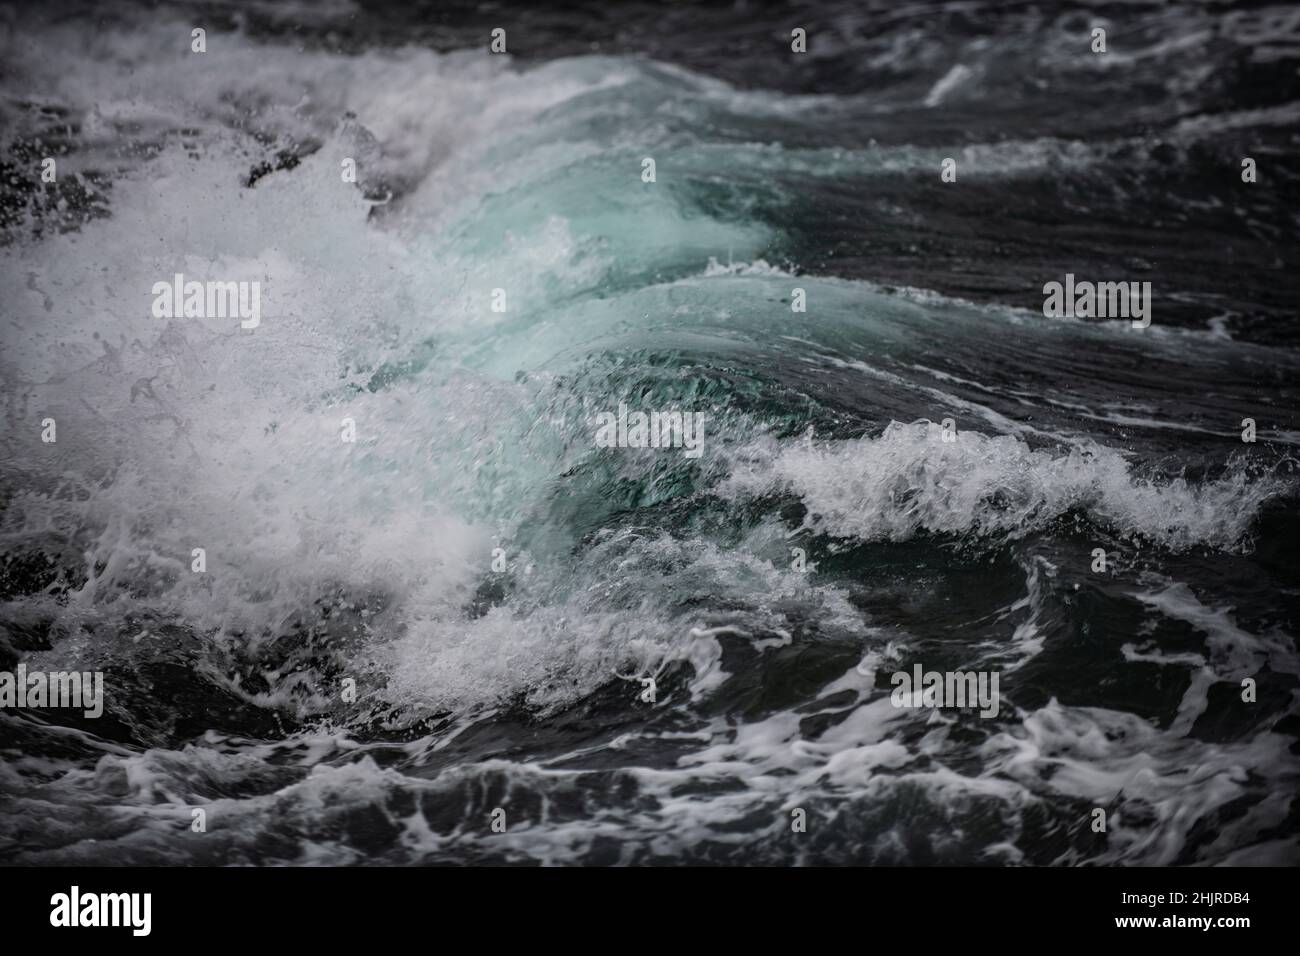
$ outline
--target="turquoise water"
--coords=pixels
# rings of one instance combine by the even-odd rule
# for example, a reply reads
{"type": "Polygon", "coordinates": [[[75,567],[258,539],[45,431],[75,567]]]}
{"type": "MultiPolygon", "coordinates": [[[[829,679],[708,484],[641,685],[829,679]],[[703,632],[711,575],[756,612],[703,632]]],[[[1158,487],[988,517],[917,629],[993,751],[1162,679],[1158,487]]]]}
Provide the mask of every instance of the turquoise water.
{"type": "MultiPolygon", "coordinates": [[[[903,20],[880,74],[792,79],[753,60],[748,84],[686,44],[678,61],[619,51],[545,57],[401,44],[354,23],[338,50],[324,42],[330,12],[210,31],[208,54],[189,54],[179,19],[123,11],[90,38],[73,22],[37,24],[36,44],[5,39],[7,155],[65,144],[59,188],[8,192],[0,287],[4,291],[1,666],[104,671],[106,715],[0,710],[0,859],[25,863],[1275,863],[1296,861],[1296,355],[1289,342],[1294,286],[1258,255],[1290,221],[1278,201],[1200,181],[1248,133],[1281,149],[1290,107],[1210,88],[1191,106],[1192,73],[1169,72],[1204,24],[1180,19],[1185,45],[1123,53],[1103,82],[1080,66],[1075,92],[1133,85],[1132,103],[1081,110],[1082,135],[1001,70],[1006,50],[966,38],[966,81],[903,20]],[[1039,289],[1065,273],[1153,281],[1154,324],[1043,318],[1039,289]],[[149,289],[178,271],[196,279],[261,282],[262,322],[152,316],[149,289]],[[999,715],[894,707],[890,675],[914,666],[999,674],[999,715]],[[704,414],[702,450],[599,447],[596,417],[619,407],[704,414]],[[1207,265],[1206,231],[1243,261],[1207,265]],[[958,157],[958,183],[938,179],[946,156],[958,157]],[[39,441],[44,418],[58,421],[58,442],[39,441]]],[[[1016,25],[1066,64],[1072,20],[1016,25]]]]}

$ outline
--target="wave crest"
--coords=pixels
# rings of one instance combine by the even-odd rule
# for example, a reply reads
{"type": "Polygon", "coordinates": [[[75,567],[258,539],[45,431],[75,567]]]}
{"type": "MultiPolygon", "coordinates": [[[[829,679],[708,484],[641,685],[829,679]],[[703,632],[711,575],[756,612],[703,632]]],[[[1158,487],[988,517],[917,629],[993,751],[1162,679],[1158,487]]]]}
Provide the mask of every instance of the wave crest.
{"type": "Polygon", "coordinates": [[[807,526],[838,538],[902,541],[923,532],[976,537],[998,535],[1018,537],[1041,528],[1076,509],[1124,534],[1138,534],[1172,550],[1205,544],[1227,550],[1243,549],[1253,520],[1266,500],[1289,491],[1291,483],[1275,475],[1251,479],[1242,468],[1198,484],[1179,476],[1164,481],[1136,476],[1121,452],[1089,441],[1067,450],[1035,449],[1015,436],[991,436],[960,430],[953,441],[944,441],[941,425],[927,421],[904,423],[892,421],[879,436],[843,442],[816,442],[811,436],[781,443],[765,442],[749,446],[749,456],[719,488],[723,494],[759,495],[784,492],[796,494],[808,508],[807,526]]]}

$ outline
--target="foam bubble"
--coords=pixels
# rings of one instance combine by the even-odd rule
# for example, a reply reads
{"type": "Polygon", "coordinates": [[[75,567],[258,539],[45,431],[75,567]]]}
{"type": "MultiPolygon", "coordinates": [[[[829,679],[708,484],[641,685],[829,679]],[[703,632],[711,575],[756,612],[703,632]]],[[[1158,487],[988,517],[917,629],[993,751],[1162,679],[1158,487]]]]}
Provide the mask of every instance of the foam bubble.
{"type": "Polygon", "coordinates": [[[1090,441],[1064,450],[1035,449],[1016,436],[990,436],[964,429],[952,442],[943,441],[938,423],[892,423],[878,436],[840,442],[817,442],[810,438],[754,444],[740,453],[732,475],[722,486],[723,493],[764,494],[785,490],[795,493],[809,509],[807,524],[822,533],[861,540],[905,540],[923,532],[959,536],[1023,536],[1077,509],[1123,533],[1137,533],[1173,549],[1205,544],[1230,550],[1241,547],[1261,504],[1287,487],[1280,479],[1249,480],[1241,470],[1195,485],[1180,477],[1163,480],[1139,478],[1121,453],[1090,441]]]}

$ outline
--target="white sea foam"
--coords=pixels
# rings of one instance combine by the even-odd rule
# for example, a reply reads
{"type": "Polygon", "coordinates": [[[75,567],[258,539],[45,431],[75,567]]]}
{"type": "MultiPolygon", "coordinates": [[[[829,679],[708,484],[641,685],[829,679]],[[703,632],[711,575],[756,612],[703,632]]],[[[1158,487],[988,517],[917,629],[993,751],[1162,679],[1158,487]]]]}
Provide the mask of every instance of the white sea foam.
{"type": "Polygon", "coordinates": [[[1196,485],[1180,477],[1162,480],[1139,478],[1121,453],[1092,442],[1063,450],[1033,449],[1020,438],[959,431],[955,441],[945,442],[937,422],[891,423],[881,434],[838,443],[794,438],[779,444],[759,442],[737,453],[737,463],[722,489],[724,493],[755,495],[790,490],[808,506],[808,526],[833,536],[866,540],[905,540],[922,531],[963,536],[1021,535],[1043,527],[1075,508],[1123,533],[1137,533],[1173,549],[1205,544],[1226,549],[1241,548],[1261,504],[1287,487],[1280,479],[1251,480],[1239,471],[1196,485]]]}
{"type": "MultiPolygon", "coordinates": [[[[342,56],[307,49],[285,58],[238,34],[211,35],[223,55],[197,61],[184,49],[188,26],[161,14],[104,35],[57,27],[41,55],[7,39],[5,65],[76,117],[83,134],[67,172],[97,168],[113,176],[108,218],[0,250],[0,291],[4,298],[5,504],[0,545],[52,554],[80,583],[7,601],[6,624],[52,627],[39,661],[192,661],[209,638],[218,650],[194,666],[246,702],[348,721],[331,682],[312,670],[305,705],[290,673],[224,667],[319,608],[360,623],[357,637],[330,650],[361,682],[361,702],[399,723],[455,711],[452,728],[408,743],[360,743],[341,730],[302,732],[270,744],[207,734],[182,747],[127,748],[66,727],[23,724],[55,753],[74,747],[97,756],[90,765],[26,752],[0,764],[7,802],[0,848],[32,862],[167,862],[184,853],[208,862],[408,862],[480,850],[544,863],[575,861],[617,837],[620,859],[651,859],[788,838],[793,807],[876,831],[869,844],[825,848],[847,862],[911,860],[917,812],[934,858],[1019,863],[1027,810],[1073,827],[1077,801],[1122,803],[1112,844],[1092,859],[1133,864],[1176,860],[1202,820],[1216,822],[1197,859],[1295,859],[1295,843],[1263,837],[1286,823],[1293,761],[1280,734],[1215,745],[1188,736],[1213,680],[1234,680],[1260,666],[1295,674],[1294,649],[1280,633],[1249,635],[1230,612],[1169,581],[1137,596],[1147,608],[1208,635],[1199,657],[1125,645],[1127,660],[1196,671],[1171,726],[1096,707],[1008,707],[976,757],[952,720],[899,712],[873,678],[919,644],[913,635],[873,628],[843,584],[789,571],[789,528],[770,516],[724,544],[696,531],[645,530],[638,515],[591,529],[578,501],[586,455],[562,409],[534,402],[605,335],[634,333],[696,307],[725,309],[744,284],[769,303],[794,275],[766,261],[769,227],[696,215],[664,180],[613,210],[590,197],[611,195],[648,140],[676,151],[686,172],[709,169],[719,152],[655,128],[599,132],[626,107],[613,95],[626,84],[651,115],[674,83],[713,109],[782,119],[835,101],[746,92],[675,69],[591,57],[524,69],[504,58],[403,49],[342,56]],[[629,672],[683,675],[655,704],[689,729],[643,724],[550,758],[468,759],[435,771],[422,762],[513,703],[553,716],[629,672]],[[823,652],[822,638],[862,663],[746,720],[690,711],[750,677],[726,655],[823,652]],[[263,322],[251,335],[212,319],[161,323],[149,316],[149,287],[178,270],[197,278],[263,281],[263,322]],[[384,207],[339,180],[339,158],[362,149],[366,174],[407,191],[384,207]],[[488,796],[505,789],[523,804],[507,834],[484,835],[488,796]],[[302,164],[243,186],[246,172],[289,142],[304,145],[302,164]],[[689,278],[579,302],[606,281],[665,272],[689,278]],[[1214,815],[1249,792],[1252,778],[1280,785],[1227,823],[1214,815]],[[193,806],[212,810],[213,832],[181,846],[193,806]],[[512,311],[493,314],[484,293],[508,277],[512,311]],[[33,424],[49,413],[59,420],[59,443],[39,445],[33,424]],[[1006,839],[983,847],[971,823],[992,819],[1006,839]],[[488,568],[493,546],[508,545],[509,571],[497,578],[488,568]],[[339,441],[343,416],[357,423],[356,445],[339,441]],[[207,572],[190,571],[191,548],[207,550],[207,572]],[[381,850],[351,839],[358,816],[368,833],[381,850]],[[485,582],[501,591],[471,612],[485,582]],[[1158,824],[1134,822],[1150,806],[1158,824]]],[[[928,423],[900,424],[856,441],[750,439],[759,422],[733,419],[716,461],[719,496],[797,495],[813,531],[855,540],[1024,535],[1072,510],[1168,547],[1244,548],[1262,503],[1285,486],[1233,470],[1208,482],[1143,478],[1120,451],[1096,445],[1031,447],[1032,428],[967,402],[1001,437],[964,429],[951,445],[928,423]]],[[[935,307],[1029,323],[1023,312],[826,278],[814,279],[832,307],[813,318],[896,345],[950,320],[935,307]]],[[[761,143],[727,149],[737,167],[825,175],[934,168],[944,149],[788,150],[761,143]]],[[[1048,611],[1056,567],[1031,556],[1023,596],[997,613],[1026,615],[975,653],[1006,668],[1012,705],[1015,673],[1058,638],[1048,611]]],[[[958,154],[963,176],[1083,167],[1132,142],[1095,147],[1047,140],[971,146],[958,154]]],[[[816,345],[819,326],[781,326],[782,341],[816,345]]],[[[826,367],[901,377],[856,359],[826,367]]],[[[4,121],[29,121],[6,99],[4,121]]]]}

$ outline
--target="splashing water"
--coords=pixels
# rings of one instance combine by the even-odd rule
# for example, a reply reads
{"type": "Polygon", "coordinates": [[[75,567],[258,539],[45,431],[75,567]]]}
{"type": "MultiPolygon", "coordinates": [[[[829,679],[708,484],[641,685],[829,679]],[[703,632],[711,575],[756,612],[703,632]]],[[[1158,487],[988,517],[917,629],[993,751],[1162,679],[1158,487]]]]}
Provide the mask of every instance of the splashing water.
{"type": "MultiPolygon", "coordinates": [[[[1176,114],[1135,98],[1123,123],[1073,139],[1050,110],[1003,75],[998,50],[964,49],[960,68],[916,45],[905,25],[842,90],[750,90],[686,60],[564,54],[541,63],[354,35],[348,52],[300,41],[274,23],[210,34],[221,55],[192,56],[170,15],[124,9],[94,36],[60,21],[3,34],[3,131],[10,156],[59,146],[60,186],[3,196],[0,666],[105,672],[105,717],[0,710],[0,860],[25,863],[815,862],[820,863],[1295,863],[1297,755],[1296,359],[1283,319],[1295,289],[1278,289],[1272,306],[1214,300],[1183,238],[1216,222],[1196,219],[1200,183],[1156,184],[1169,149],[1195,165],[1230,135],[1270,136],[1294,104],[1215,114],[1156,44],[1109,68],[1162,76],[1176,114]],[[1106,222],[1123,190],[1175,209],[1157,281],[1186,297],[1139,337],[1123,323],[1044,319],[1025,305],[1023,275],[1055,279],[1052,260],[1007,260],[996,209],[1049,218],[1073,207],[1106,222]],[[999,716],[894,706],[889,675],[914,665],[1002,674],[999,716]],[[259,281],[262,322],[153,316],[150,288],[177,273],[198,281],[259,281]],[[597,445],[595,417],[620,406],[704,414],[703,454],[597,445]],[[917,182],[954,154],[973,192],[942,209],[917,182]],[[953,118],[1002,100],[1021,111],[1013,138],[953,118]],[[940,252],[961,228],[972,232],[964,287],[940,252]],[[1260,443],[1240,442],[1242,418],[1260,418],[1260,443]],[[1242,707],[1242,679],[1258,680],[1258,702],[1242,707]],[[658,157],[656,183],[640,180],[642,157],[658,157]],[[192,808],[208,811],[209,832],[190,832],[192,808]],[[1164,121],[1163,142],[1127,130],[1164,121]],[[1112,824],[1099,834],[1086,823],[1100,806],[1112,824]]],[[[1279,223],[1253,206],[1225,242],[1275,241],[1279,223]]],[[[340,26],[329,8],[285,13],[314,38],[340,26]]],[[[1017,24],[1049,61],[1064,26],[1017,24]]],[[[1076,255],[1112,264],[1080,238],[1076,255]]]]}

